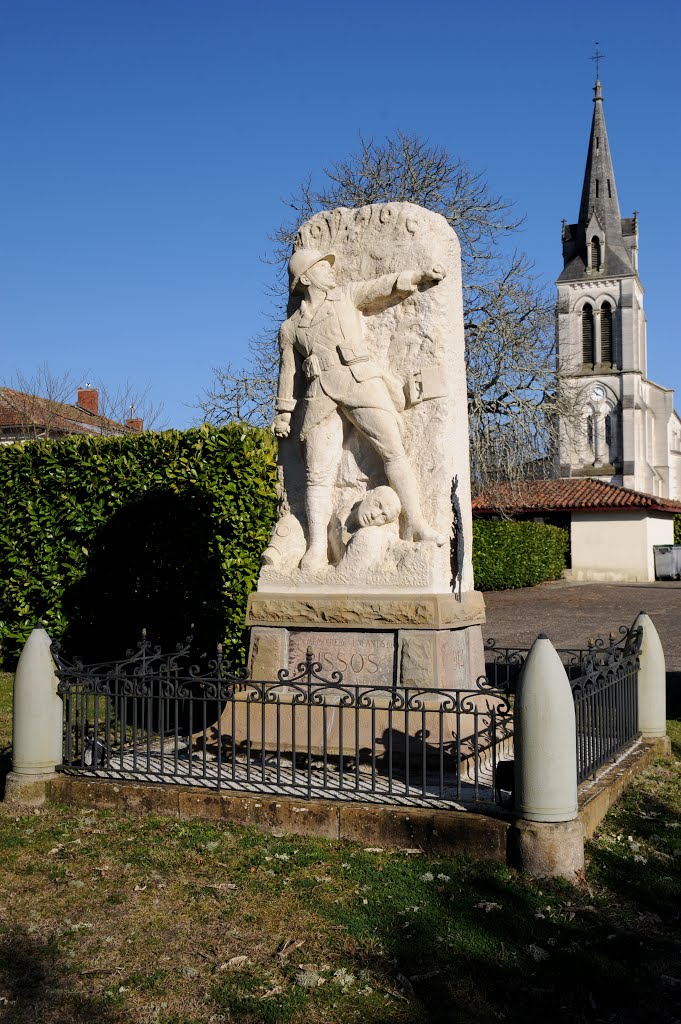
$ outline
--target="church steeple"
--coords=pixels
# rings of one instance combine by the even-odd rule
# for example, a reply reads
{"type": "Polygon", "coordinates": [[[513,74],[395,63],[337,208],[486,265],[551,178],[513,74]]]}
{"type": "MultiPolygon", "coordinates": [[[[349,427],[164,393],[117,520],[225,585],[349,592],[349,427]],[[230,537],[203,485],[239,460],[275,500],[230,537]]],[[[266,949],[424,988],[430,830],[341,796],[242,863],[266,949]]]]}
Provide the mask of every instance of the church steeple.
{"type": "MultiPolygon", "coordinates": [[[[603,110],[603,98],[597,71],[588,153],[577,223],[562,225],[564,267],[557,281],[556,333],[558,375],[581,406],[581,417],[574,406],[569,416],[560,418],[556,471],[560,477],[594,478],[662,497],[681,498],[681,418],[673,411],[673,392],[647,379],[647,343],[644,291],[638,272],[638,216],[621,218],[603,110]]],[[[604,565],[583,578],[610,578],[610,563],[599,563],[593,538],[587,543],[595,564],[604,565]]],[[[584,523],[585,532],[596,528],[584,523]]],[[[603,56],[596,51],[596,63],[603,56]]]]}
{"type": "Polygon", "coordinates": [[[563,224],[563,246],[564,268],[560,280],[591,279],[596,277],[629,275],[636,272],[637,230],[636,218],[621,218],[614,173],[604,115],[601,82],[597,80],[594,87],[594,108],[578,220],[576,224],[563,224]]]}
{"type": "Polygon", "coordinates": [[[614,173],[607,134],[603,109],[603,99],[600,81],[596,81],[594,88],[594,108],[578,222],[580,231],[586,232],[592,216],[596,216],[605,233],[607,244],[622,245],[621,236],[621,220],[614,173]]]}

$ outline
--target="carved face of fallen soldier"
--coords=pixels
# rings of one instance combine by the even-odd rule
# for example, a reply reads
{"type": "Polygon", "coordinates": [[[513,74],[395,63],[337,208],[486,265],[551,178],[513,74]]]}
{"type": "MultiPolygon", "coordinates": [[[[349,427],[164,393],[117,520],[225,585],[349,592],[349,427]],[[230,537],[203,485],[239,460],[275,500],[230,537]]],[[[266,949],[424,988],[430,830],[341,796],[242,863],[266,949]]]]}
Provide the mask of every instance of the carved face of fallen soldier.
{"type": "Polygon", "coordinates": [[[400,514],[401,506],[398,496],[393,489],[387,486],[381,486],[369,492],[360,504],[357,513],[357,520],[360,527],[381,526],[395,521],[400,514]]]}

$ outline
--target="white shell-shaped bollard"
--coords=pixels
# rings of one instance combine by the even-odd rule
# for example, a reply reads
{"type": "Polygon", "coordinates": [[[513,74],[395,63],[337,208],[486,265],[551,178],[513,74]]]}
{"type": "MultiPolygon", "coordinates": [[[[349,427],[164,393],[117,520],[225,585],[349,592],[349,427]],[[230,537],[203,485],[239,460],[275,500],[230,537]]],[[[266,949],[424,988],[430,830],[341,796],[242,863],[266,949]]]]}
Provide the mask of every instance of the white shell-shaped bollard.
{"type": "Polygon", "coordinates": [[[519,681],[514,707],[515,807],[520,816],[530,821],[545,822],[569,821],[577,817],[577,771],[575,714],[573,698],[567,675],[558,654],[548,638],[543,634],[538,637],[529,653],[519,681]]]}
{"type": "Polygon", "coordinates": [[[13,701],[13,772],[19,775],[40,775],[54,772],[56,766],[62,762],[63,709],[62,699],[57,693],[57,678],[50,649],[51,639],[43,628],[35,628],[31,633],[20,655],[15,677],[13,701]]]}
{"type": "Polygon", "coordinates": [[[645,612],[640,612],[632,627],[642,626],[643,631],[638,682],[638,709],[639,729],[643,738],[653,738],[666,735],[666,674],[664,653],[658,633],[651,619],[645,612]]]}

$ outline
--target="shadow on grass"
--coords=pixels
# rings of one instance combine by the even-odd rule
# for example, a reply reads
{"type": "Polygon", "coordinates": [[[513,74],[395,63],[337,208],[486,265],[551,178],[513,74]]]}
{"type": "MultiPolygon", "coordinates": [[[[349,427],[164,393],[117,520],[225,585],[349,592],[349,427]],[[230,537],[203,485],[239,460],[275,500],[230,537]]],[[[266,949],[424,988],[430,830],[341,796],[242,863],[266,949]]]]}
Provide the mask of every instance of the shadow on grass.
{"type": "Polygon", "coordinates": [[[91,1024],[94,1020],[100,1024],[119,1024],[122,1016],[109,999],[74,992],[65,966],[60,962],[58,951],[53,944],[47,944],[25,933],[20,932],[4,936],[4,941],[0,948],[0,991],[5,1001],[0,1007],[0,1019],[6,1024],[60,1024],[67,1021],[71,1024],[91,1024]]]}
{"type": "Polygon", "coordinates": [[[12,767],[12,748],[10,744],[4,746],[0,746],[0,801],[4,800],[6,779],[12,767]]]}
{"type": "Polygon", "coordinates": [[[673,855],[680,831],[665,828],[665,821],[674,825],[679,815],[663,802],[641,795],[623,822],[625,841],[612,850],[603,844],[592,848],[593,890],[550,880],[537,882],[496,866],[444,859],[419,878],[397,859],[385,863],[381,874],[365,875],[369,886],[369,907],[325,905],[323,913],[345,925],[358,940],[353,969],[367,968],[378,977],[389,967],[394,986],[413,998],[414,1022],[446,1021],[481,1024],[496,1020],[511,1022],[557,1021],[575,1024],[594,1022],[625,1024],[648,1020],[651,1004],[658,1022],[678,1022],[678,946],[681,861],[673,855]],[[645,863],[636,863],[628,836],[659,850],[660,860],[649,853],[645,863]]]}
{"type": "Polygon", "coordinates": [[[566,902],[566,892],[548,883],[538,905],[536,896],[510,889],[507,884],[474,886],[469,905],[452,907],[449,956],[444,957],[426,920],[416,924],[407,937],[390,940],[398,974],[409,979],[426,1020],[446,1019],[485,1022],[496,1019],[511,1021],[643,1021],[648,1015],[638,1009],[643,994],[657,1006],[657,1020],[674,1021],[678,992],[670,991],[666,1008],[664,991],[660,991],[660,964],[668,964],[667,971],[673,975],[677,944],[661,935],[642,934],[637,928],[613,922],[608,913],[579,910],[556,913],[557,906],[566,902]],[[499,904],[487,911],[476,904],[482,903],[499,904]]]}
{"type": "Polygon", "coordinates": [[[681,720],[681,672],[675,671],[668,671],[666,674],[666,689],[667,719],[676,720],[681,720]]]}

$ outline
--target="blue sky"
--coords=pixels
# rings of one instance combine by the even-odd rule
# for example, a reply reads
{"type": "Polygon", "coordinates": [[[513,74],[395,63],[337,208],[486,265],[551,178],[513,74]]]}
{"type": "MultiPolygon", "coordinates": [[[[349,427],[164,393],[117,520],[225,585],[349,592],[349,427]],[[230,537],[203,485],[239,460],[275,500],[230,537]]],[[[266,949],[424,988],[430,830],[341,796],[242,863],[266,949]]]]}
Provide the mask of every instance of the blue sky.
{"type": "Polygon", "coordinates": [[[306,175],[351,152],[360,136],[378,138],[397,129],[422,135],[485,170],[493,189],[513,199],[527,222],[516,239],[548,282],[561,272],[560,219],[576,220],[592,110],[594,40],[600,43],[606,118],[623,217],[640,210],[640,271],[646,291],[650,377],[681,392],[681,340],[676,311],[681,230],[680,192],[681,6],[674,0],[557,3],[546,0],[408,3],[404,0],[347,0],[343,3],[222,0],[3,0],[0,4],[0,378],[31,374],[45,361],[59,374],[68,369],[80,382],[101,377],[112,390],[129,379],[164,402],[167,425],[187,427],[198,415],[190,408],[218,363],[244,361],[248,340],[264,326],[268,305],[268,233],[283,219],[285,199],[306,175]]]}

